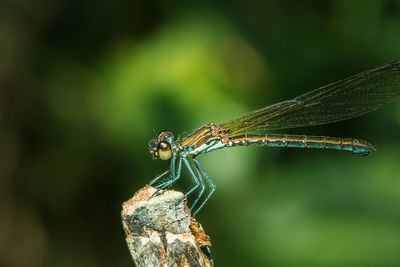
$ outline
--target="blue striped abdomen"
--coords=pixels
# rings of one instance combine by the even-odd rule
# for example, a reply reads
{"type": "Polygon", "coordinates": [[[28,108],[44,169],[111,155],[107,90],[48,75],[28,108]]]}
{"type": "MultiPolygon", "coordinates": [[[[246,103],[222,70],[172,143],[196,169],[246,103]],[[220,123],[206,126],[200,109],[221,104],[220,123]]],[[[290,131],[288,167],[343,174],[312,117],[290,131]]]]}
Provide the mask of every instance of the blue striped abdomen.
{"type": "Polygon", "coordinates": [[[279,134],[251,135],[242,135],[231,138],[226,146],[257,146],[280,147],[309,148],[331,149],[348,151],[353,154],[365,156],[368,155],[371,150],[375,150],[374,147],[365,141],[351,138],[344,138],[320,136],[295,135],[279,134]]]}

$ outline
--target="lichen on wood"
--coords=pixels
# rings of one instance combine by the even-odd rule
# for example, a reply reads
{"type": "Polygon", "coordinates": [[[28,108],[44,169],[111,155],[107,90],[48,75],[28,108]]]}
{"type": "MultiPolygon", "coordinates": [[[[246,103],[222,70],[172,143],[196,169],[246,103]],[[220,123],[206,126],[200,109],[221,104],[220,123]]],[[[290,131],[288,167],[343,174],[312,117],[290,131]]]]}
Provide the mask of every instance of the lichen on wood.
{"type": "Polygon", "coordinates": [[[138,266],[213,266],[213,261],[210,254],[210,248],[211,244],[210,239],[201,226],[191,215],[190,209],[186,206],[186,200],[180,201],[183,196],[182,192],[170,190],[158,190],[148,185],[140,190],[130,199],[122,204],[122,214],[121,212],[123,226],[126,236],[126,241],[134,262],[138,266]]]}

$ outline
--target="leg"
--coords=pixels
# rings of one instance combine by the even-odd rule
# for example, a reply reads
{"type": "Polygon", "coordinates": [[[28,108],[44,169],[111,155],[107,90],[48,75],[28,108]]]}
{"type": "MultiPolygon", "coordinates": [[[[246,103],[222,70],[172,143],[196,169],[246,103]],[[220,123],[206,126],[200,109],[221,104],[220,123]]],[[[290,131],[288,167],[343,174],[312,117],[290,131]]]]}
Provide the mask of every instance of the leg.
{"type": "Polygon", "coordinates": [[[171,168],[172,178],[165,182],[161,184],[156,186],[156,188],[160,189],[164,189],[166,187],[170,185],[174,182],[179,179],[181,174],[182,160],[183,157],[181,155],[179,162],[177,173],[175,173],[175,163],[176,157],[173,157],[171,160],[171,168]]]}
{"type": "Polygon", "coordinates": [[[211,191],[199,207],[193,214],[193,216],[195,216],[208,200],[210,197],[214,192],[216,188],[216,186],[215,184],[196,159],[193,159],[193,160],[198,168],[200,169],[203,174],[209,181],[212,187],[211,191]]]}
{"type": "MultiPolygon", "coordinates": [[[[200,174],[198,170],[197,170],[199,177],[199,178],[195,175],[186,158],[183,159],[183,160],[192,177],[196,184],[193,188],[186,193],[183,197],[178,200],[177,200],[175,204],[177,204],[181,202],[183,200],[196,189],[201,185],[203,188],[204,186],[204,182],[202,179],[200,174]]],[[[193,205],[192,206],[193,208],[193,205]]]]}
{"type": "Polygon", "coordinates": [[[198,201],[201,197],[205,190],[205,186],[204,181],[202,177],[201,172],[198,166],[198,163],[196,159],[193,159],[194,163],[195,161],[195,165],[198,175],[199,179],[201,183],[201,190],[198,196],[192,205],[190,209],[190,210],[194,210],[193,209],[198,201]]]}
{"type": "Polygon", "coordinates": [[[158,181],[160,179],[164,176],[169,172],[171,171],[169,170],[166,171],[160,175],[156,177],[148,183],[150,184],[148,185],[151,185],[158,181]]]}
{"type": "Polygon", "coordinates": [[[194,180],[196,184],[196,185],[183,196],[181,200],[183,200],[185,198],[196,189],[197,189],[200,184],[201,186],[200,179],[201,181],[201,177],[197,178],[189,164],[186,158],[182,159],[184,160],[185,164],[187,167],[194,180]]]}

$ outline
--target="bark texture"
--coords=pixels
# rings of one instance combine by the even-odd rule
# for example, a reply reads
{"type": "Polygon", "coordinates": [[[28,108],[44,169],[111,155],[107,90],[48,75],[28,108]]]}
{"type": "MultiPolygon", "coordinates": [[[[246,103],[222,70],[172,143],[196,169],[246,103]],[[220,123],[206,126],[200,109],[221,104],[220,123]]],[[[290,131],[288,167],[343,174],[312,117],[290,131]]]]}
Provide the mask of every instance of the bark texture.
{"type": "Polygon", "coordinates": [[[147,186],[140,190],[130,199],[123,203],[121,217],[123,226],[126,236],[126,241],[134,262],[138,266],[213,266],[213,261],[211,257],[210,250],[211,243],[208,235],[206,235],[200,224],[190,215],[190,211],[186,204],[186,200],[182,201],[178,201],[183,197],[183,193],[171,190],[162,190],[158,191],[153,187],[147,186]]]}

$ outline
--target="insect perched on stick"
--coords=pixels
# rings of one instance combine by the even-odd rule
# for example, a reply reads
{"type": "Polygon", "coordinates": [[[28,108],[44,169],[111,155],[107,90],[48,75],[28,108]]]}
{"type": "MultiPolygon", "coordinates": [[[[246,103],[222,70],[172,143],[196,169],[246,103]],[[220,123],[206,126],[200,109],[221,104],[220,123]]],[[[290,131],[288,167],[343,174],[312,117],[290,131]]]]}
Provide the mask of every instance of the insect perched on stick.
{"type": "Polygon", "coordinates": [[[150,141],[149,146],[150,151],[154,158],[172,161],[169,169],[154,179],[149,184],[153,184],[169,173],[171,178],[155,187],[162,189],[172,184],[181,177],[182,163],[186,166],[196,185],[187,192],[185,198],[200,186],[200,192],[191,207],[192,212],[205,190],[204,178],[208,180],[212,187],[210,192],[192,215],[194,216],[201,209],[215,190],[215,184],[196,158],[199,154],[204,154],[222,148],[240,146],[256,146],[302,148],[317,148],[341,150],[348,151],[355,155],[367,156],[371,150],[375,150],[373,146],[365,141],[359,139],[321,136],[294,135],[284,134],[245,134],[251,131],[260,130],[276,130],[312,126],[336,122],[360,116],[377,109],[397,99],[400,95],[400,61],[394,61],[388,64],[350,77],[309,92],[292,99],[280,102],[248,113],[227,122],[219,124],[213,123],[202,126],[191,134],[181,139],[175,140],[173,134],[168,131],[163,131],[154,139],[150,141]],[[193,161],[194,169],[189,165],[189,160],[193,161]]]}

